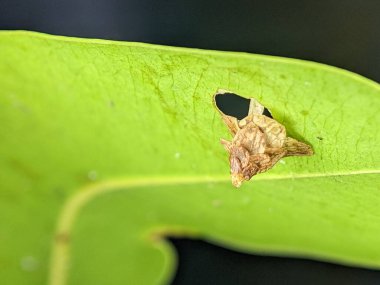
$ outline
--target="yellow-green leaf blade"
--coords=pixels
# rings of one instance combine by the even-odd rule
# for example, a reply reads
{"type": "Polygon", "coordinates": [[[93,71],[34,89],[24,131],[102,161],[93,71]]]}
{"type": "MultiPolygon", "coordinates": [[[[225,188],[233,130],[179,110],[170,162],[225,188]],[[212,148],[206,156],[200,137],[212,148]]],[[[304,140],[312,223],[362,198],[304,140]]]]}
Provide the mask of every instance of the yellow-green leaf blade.
{"type": "Polygon", "coordinates": [[[0,239],[0,278],[14,284],[40,284],[46,282],[50,271],[61,276],[56,282],[68,280],[69,284],[96,283],[97,272],[106,278],[106,272],[115,272],[114,281],[142,277],[138,281],[149,283],[168,278],[171,262],[163,263],[164,257],[169,258],[167,248],[152,251],[152,244],[145,239],[147,233],[163,226],[170,232],[190,233],[243,250],[307,255],[366,266],[380,267],[376,235],[379,231],[378,193],[380,182],[380,133],[376,131],[380,122],[380,88],[377,84],[351,73],[327,66],[295,60],[244,54],[164,47],[141,44],[66,38],[23,32],[1,32],[0,37],[0,239]],[[220,137],[230,138],[212,104],[212,95],[219,88],[228,89],[244,96],[254,97],[271,109],[275,118],[285,125],[290,135],[309,142],[315,150],[314,157],[285,159],[269,172],[256,177],[238,192],[226,183],[219,184],[220,178],[228,182],[228,166],[227,155],[219,143],[220,137]],[[60,222],[67,220],[67,210],[86,185],[98,186],[101,194],[81,204],[65,232],[57,238],[55,232],[60,222]],[[149,274],[143,265],[122,274],[123,264],[133,263],[133,259],[128,259],[128,253],[145,254],[155,260],[149,274]],[[67,271],[50,266],[52,251],[63,244],[70,249],[63,265],[74,265],[67,271]],[[107,256],[121,247],[126,254],[107,256]],[[108,191],[115,182],[120,191],[108,191]],[[133,181],[144,181],[145,187],[135,185],[133,181]],[[85,251],[90,233],[93,241],[85,251]],[[103,225],[114,230],[99,231],[103,225]],[[102,245],[99,250],[90,247],[95,244],[102,245]],[[115,216],[116,209],[120,209],[120,217],[115,216]],[[127,240],[137,247],[128,247],[127,240]],[[119,180],[128,182],[117,185],[119,180]]]}

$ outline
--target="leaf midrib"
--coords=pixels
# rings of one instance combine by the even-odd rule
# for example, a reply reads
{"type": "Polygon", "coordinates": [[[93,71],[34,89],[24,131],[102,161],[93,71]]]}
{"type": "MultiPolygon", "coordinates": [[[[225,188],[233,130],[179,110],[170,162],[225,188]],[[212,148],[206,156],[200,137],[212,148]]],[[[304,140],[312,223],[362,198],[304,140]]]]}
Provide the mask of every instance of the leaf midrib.
{"type": "MultiPolygon", "coordinates": [[[[50,266],[49,285],[62,285],[66,284],[70,254],[70,237],[73,225],[82,208],[93,199],[96,197],[113,191],[150,186],[159,186],[185,184],[212,183],[228,182],[230,180],[228,176],[187,176],[182,177],[170,177],[134,178],[127,178],[113,179],[84,186],[72,195],[63,206],[59,218],[52,250],[52,256],[50,266]]],[[[342,176],[374,174],[380,174],[380,170],[360,170],[358,171],[327,173],[315,173],[291,175],[281,175],[259,176],[254,180],[268,180],[295,179],[342,176]]]]}

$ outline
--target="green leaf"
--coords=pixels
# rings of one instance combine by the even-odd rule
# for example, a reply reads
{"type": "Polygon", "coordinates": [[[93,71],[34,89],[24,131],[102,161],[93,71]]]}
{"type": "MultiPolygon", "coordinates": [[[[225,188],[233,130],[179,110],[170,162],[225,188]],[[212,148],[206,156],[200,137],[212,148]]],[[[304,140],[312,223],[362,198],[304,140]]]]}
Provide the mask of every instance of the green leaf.
{"type": "Polygon", "coordinates": [[[175,252],[165,240],[166,236],[188,236],[204,239],[239,251],[278,255],[301,256],[380,269],[380,131],[380,85],[354,74],[324,65],[290,59],[237,53],[166,47],[144,44],[58,37],[28,32],[1,32],[0,40],[0,280],[6,284],[161,284],[168,283],[175,270],[175,252]],[[256,176],[237,190],[231,187],[227,154],[219,143],[221,137],[229,139],[229,134],[212,102],[212,95],[219,88],[230,90],[247,97],[254,97],[270,109],[277,120],[286,126],[289,135],[312,144],[315,156],[286,158],[267,173],[256,176]]]}

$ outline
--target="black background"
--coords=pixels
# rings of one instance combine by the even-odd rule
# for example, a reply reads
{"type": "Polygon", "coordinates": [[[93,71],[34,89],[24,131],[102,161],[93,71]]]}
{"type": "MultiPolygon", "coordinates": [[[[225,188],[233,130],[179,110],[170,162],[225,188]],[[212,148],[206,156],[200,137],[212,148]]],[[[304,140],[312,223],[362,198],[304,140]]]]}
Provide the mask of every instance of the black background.
{"type": "MultiPolygon", "coordinates": [[[[0,0],[0,29],[18,29],[31,30],[60,35],[144,42],[169,45],[222,50],[239,51],[298,58],[320,62],[344,68],[356,72],[379,82],[380,78],[380,0],[374,0],[268,0],[264,1],[244,0],[195,0],[189,1],[177,0],[65,0],[0,0]]],[[[179,285],[192,284],[380,284],[380,271],[353,268],[321,262],[298,259],[256,256],[234,252],[199,241],[182,239],[173,241],[179,253],[179,268],[173,283],[179,285]]]]}

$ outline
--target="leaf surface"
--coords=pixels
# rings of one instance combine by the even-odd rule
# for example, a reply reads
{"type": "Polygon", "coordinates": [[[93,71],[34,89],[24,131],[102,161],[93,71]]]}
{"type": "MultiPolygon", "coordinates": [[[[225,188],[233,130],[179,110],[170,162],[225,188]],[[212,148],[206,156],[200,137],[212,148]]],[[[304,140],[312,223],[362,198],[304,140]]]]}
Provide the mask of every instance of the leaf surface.
{"type": "Polygon", "coordinates": [[[27,32],[0,32],[0,279],[10,284],[166,284],[175,270],[175,253],[164,237],[169,236],[189,236],[203,239],[240,251],[280,255],[301,256],[380,269],[380,131],[380,89],[379,85],[355,74],[325,65],[283,58],[237,53],[166,47],[154,45],[59,37],[27,32]],[[231,187],[227,155],[219,142],[221,137],[229,139],[229,134],[212,102],[212,95],[219,88],[230,90],[243,96],[256,98],[272,111],[273,116],[287,128],[289,135],[312,145],[315,152],[313,157],[287,158],[266,173],[255,177],[238,190],[231,187]]]}

